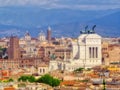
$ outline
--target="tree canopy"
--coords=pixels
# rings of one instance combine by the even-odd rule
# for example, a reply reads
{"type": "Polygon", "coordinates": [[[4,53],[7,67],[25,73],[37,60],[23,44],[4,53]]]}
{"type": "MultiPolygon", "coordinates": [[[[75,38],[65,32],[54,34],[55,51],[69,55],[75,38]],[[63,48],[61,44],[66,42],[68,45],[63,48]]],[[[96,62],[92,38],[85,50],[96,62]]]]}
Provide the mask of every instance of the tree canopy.
{"type": "Polygon", "coordinates": [[[18,78],[18,81],[27,82],[31,82],[31,83],[35,82],[49,84],[47,85],[53,86],[51,87],[58,86],[60,84],[60,80],[56,78],[54,78],[50,75],[48,74],[46,74],[42,76],[37,79],[36,80],[34,76],[25,76],[27,75],[21,76],[22,77],[18,78]]]}
{"type": "Polygon", "coordinates": [[[37,82],[42,83],[49,84],[47,85],[53,86],[51,87],[58,86],[60,84],[60,80],[56,78],[54,78],[48,74],[46,74],[44,75],[37,80],[37,82]]]}
{"type": "Polygon", "coordinates": [[[75,72],[81,72],[85,69],[83,68],[79,68],[75,70],[73,71],[75,72]]]}
{"type": "Polygon", "coordinates": [[[25,76],[20,76],[22,77],[18,78],[18,82],[19,81],[27,82],[27,81],[32,83],[33,82],[37,81],[36,80],[34,76],[29,76],[23,75],[25,76]]]}

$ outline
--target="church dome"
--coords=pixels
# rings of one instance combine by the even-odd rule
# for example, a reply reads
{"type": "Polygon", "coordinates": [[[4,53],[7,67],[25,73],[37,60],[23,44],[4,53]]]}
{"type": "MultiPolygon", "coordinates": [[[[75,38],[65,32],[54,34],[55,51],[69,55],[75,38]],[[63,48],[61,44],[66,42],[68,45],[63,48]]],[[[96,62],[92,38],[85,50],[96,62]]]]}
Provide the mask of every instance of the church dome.
{"type": "Polygon", "coordinates": [[[47,40],[46,39],[46,37],[44,33],[43,32],[42,30],[39,34],[38,39],[38,40],[43,41],[47,40]]]}

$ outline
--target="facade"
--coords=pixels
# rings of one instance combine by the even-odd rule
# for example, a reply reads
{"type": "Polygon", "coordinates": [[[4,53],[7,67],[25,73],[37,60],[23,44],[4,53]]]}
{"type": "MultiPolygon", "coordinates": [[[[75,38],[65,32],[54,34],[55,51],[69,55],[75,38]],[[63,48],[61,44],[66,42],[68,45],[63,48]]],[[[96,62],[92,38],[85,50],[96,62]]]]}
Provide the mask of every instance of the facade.
{"type": "Polygon", "coordinates": [[[45,46],[40,46],[38,52],[38,57],[43,58],[45,57],[52,58],[53,54],[55,57],[56,58],[63,61],[63,59],[71,59],[72,57],[72,49],[71,51],[70,47],[68,47],[57,45],[45,45],[47,46],[43,45],[45,46]]]}
{"type": "Polygon", "coordinates": [[[3,41],[5,40],[0,40],[0,47],[5,48],[7,47],[7,42],[3,41]]]}
{"type": "Polygon", "coordinates": [[[14,69],[19,67],[19,60],[6,60],[8,59],[4,60],[6,59],[1,59],[0,62],[0,68],[4,70],[7,69],[14,69]]]}
{"type": "Polygon", "coordinates": [[[19,41],[18,37],[14,36],[11,36],[10,39],[10,43],[8,49],[8,58],[11,59],[19,59],[20,58],[20,54],[19,41]]]}
{"type": "Polygon", "coordinates": [[[113,62],[114,63],[115,62],[120,63],[120,45],[115,45],[117,44],[113,45],[109,45],[109,62],[112,63],[113,62]]]}
{"type": "MultiPolygon", "coordinates": [[[[88,68],[90,66],[100,65],[101,63],[101,59],[102,55],[101,50],[101,36],[98,35],[98,34],[92,33],[94,34],[83,34],[78,37],[78,59],[82,60],[84,63],[85,66],[86,64],[88,68]]],[[[74,59],[74,56],[73,57],[74,59]]]]}
{"type": "Polygon", "coordinates": [[[118,64],[119,62],[120,64],[120,45],[118,44],[112,44],[108,42],[104,41],[102,44],[102,55],[103,53],[102,58],[104,64],[107,65],[114,63],[118,64]]]}
{"type": "Polygon", "coordinates": [[[41,63],[38,67],[38,73],[39,75],[43,75],[49,72],[49,68],[48,65],[44,64],[46,63],[41,63]]]}
{"type": "Polygon", "coordinates": [[[102,41],[105,42],[109,43],[110,44],[120,44],[120,37],[118,38],[103,38],[102,41]]]}
{"type": "Polygon", "coordinates": [[[28,68],[33,66],[37,67],[39,64],[40,62],[41,64],[41,59],[39,58],[28,58],[30,57],[26,58],[20,59],[19,64],[20,67],[28,67],[28,68]]]}
{"type": "Polygon", "coordinates": [[[37,53],[36,45],[37,43],[36,44],[37,40],[35,38],[31,38],[30,34],[29,34],[27,31],[25,35],[23,39],[22,37],[19,41],[19,43],[21,50],[22,57],[35,57],[37,53]]]}
{"type": "Polygon", "coordinates": [[[37,57],[43,58],[44,56],[45,58],[45,48],[41,46],[38,51],[37,57]]]}
{"type": "Polygon", "coordinates": [[[102,63],[105,65],[109,65],[109,54],[108,51],[109,53],[108,47],[109,49],[109,43],[105,41],[103,41],[102,44],[102,63]]]}
{"type": "Polygon", "coordinates": [[[61,47],[63,48],[59,48],[55,49],[55,55],[58,59],[62,60],[65,59],[63,60],[67,59],[71,59],[72,57],[72,50],[69,48],[61,47]]]}
{"type": "Polygon", "coordinates": [[[102,60],[101,45],[101,36],[97,35],[99,34],[93,33],[83,33],[78,37],[77,41],[72,42],[72,59],[67,59],[63,61],[65,62],[51,60],[49,65],[49,69],[50,71],[59,69],[60,70],[65,70],[72,71],[78,68],[82,67],[86,68],[90,68],[95,66],[100,65],[102,64],[102,60]]]}

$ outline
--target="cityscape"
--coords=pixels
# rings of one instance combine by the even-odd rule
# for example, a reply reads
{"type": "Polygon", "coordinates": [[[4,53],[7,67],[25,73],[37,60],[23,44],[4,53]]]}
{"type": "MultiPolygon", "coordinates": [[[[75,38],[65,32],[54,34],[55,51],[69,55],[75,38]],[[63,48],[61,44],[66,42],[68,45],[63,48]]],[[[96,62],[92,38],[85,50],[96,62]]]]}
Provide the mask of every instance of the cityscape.
{"type": "MultiPolygon", "coordinates": [[[[0,2],[0,11],[4,10],[9,11],[8,8],[14,7],[13,12],[17,6],[18,11],[22,11],[21,7],[23,8],[28,5],[27,8],[32,7],[47,8],[48,12],[49,11],[45,17],[41,15],[40,17],[46,18],[48,21],[41,19],[41,26],[34,22],[34,20],[29,21],[25,14],[26,10],[23,10],[22,16],[19,14],[21,18],[14,16],[15,19],[12,21],[19,19],[17,23],[10,21],[7,24],[7,19],[12,19],[10,15],[5,19],[1,19],[0,20],[0,90],[120,90],[120,39],[119,26],[117,26],[120,21],[118,16],[116,20],[117,24],[115,22],[107,21],[110,23],[103,22],[100,24],[98,17],[102,17],[106,15],[106,17],[119,11],[120,6],[119,0],[114,0],[119,3],[112,2],[112,0],[108,1],[107,0],[99,1],[98,0],[91,2],[87,0],[84,1],[82,0],[75,1],[71,0],[70,1],[66,0],[65,1],[61,0],[55,0],[51,1],[47,0],[43,1],[44,0],[22,0],[14,1],[10,0],[6,1],[2,0],[0,2]],[[90,10],[97,12],[96,16],[90,18],[97,20],[97,22],[87,22],[88,18],[86,14],[84,18],[83,17],[79,17],[82,21],[78,23],[74,22],[74,15],[71,14],[71,17],[68,15],[71,19],[67,18],[67,16],[62,15],[58,16],[53,16],[48,14],[53,10],[50,9],[66,10],[71,9],[72,4],[72,11],[76,10],[76,8],[79,13],[79,9],[83,11],[90,10]],[[113,23],[117,25],[112,28],[109,26],[113,23]],[[64,21],[60,20],[60,16],[64,17],[64,21]],[[28,22],[22,20],[24,16],[28,22]],[[52,21],[49,17],[57,19],[52,21]],[[96,5],[100,5],[100,8],[96,7],[96,5]],[[56,24],[61,26],[56,28],[56,24]],[[102,14],[98,13],[100,10],[102,14]],[[93,18],[97,16],[97,19],[93,18]],[[87,21],[82,20],[82,18],[87,21]],[[4,21],[4,25],[2,21],[2,20],[4,21]],[[112,5],[110,6],[106,4],[112,5]],[[23,26],[26,25],[26,27],[23,26]]],[[[7,17],[1,14],[0,12],[0,16],[7,17]]],[[[37,12],[37,10],[33,9],[33,11],[37,12]]],[[[91,12],[88,13],[92,16],[91,12]]]]}

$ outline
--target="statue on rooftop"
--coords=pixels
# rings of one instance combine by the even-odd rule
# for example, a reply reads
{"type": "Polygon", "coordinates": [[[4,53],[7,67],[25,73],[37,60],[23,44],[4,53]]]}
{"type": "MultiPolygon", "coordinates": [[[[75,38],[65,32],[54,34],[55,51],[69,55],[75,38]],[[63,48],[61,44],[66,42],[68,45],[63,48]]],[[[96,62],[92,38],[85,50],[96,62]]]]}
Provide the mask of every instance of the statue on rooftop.
{"type": "Polygon", "coordinates": [[[96,25],[95,24],[92,28],[93,33],[95,33],[95,29],[96,25]]]}
{"type": "Polygon", "coordinates": [[[92,28],[92,30],[88,30],[88,34],[92,34],[95,33],[95,29],[96,25],[95,24],[92,28]]]}
{"type": "Polygon", "coordinates": [[[87,32],[88,26],[89,25],[85,26],[85,32],[87,32]]]}
{"type": "Polygon", "coordinates": [[[96,25],[95,24],[92,28],[92,30],[87,30],[88,28],[88,24],[86,27],[85,25],[85,30],[80,31],[81,34],[91,34],[95,33],[95,29],[96,25]]]}
{"type": "Polygon", "coordinates": [[[83,30],[79,32],[82,34],[87,34],[88,24],[86,27],[85,25],[85,30],[83,32],[83,30]]]}

